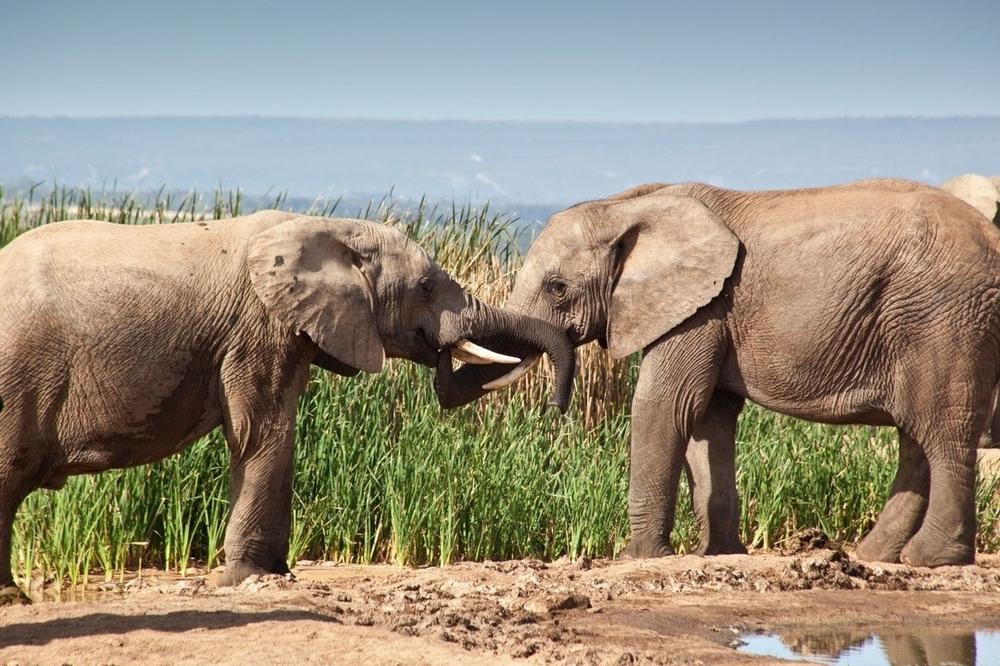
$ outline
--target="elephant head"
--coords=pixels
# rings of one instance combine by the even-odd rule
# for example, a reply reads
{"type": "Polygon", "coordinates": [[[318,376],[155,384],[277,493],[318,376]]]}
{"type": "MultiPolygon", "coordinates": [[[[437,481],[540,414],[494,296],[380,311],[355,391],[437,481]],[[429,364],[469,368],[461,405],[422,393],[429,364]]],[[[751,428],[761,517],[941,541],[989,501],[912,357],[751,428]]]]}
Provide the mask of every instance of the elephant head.
{"type": "MultiPolygon", "coordinates": [[[[529,250],[505,310],[548,322],[566,333],[576,346],[596,340],[617,359],[636,352],[662,337],[719,294],[735,266],[739,245],[737,238],[717,215],[695,198],[672,193],[662,184],[643,186],[606,199],[576,205],[553,216],[529,250]]],[[[513,372],[498,366],[464,368],[447,379],[450,391],[440,398],[444,407],[458,406],[518,378],[538,356],[502,340],[496,348],[525,358],[513,372]]]]}
{"type": "Polygon", "coordinates": [[[515,313],[487,306],[464,290],[414,242],[392,227],[361,220],[301,216],[276,225],[251,238],[248,249],[248,263],[252,287],[270,314],[286,326],[309,337],[327,359],[323,365],[346,375],[361,370],[374,373],[381,370],[385,357],[401,357],[432,367],[451,361],[452,355],[468,363],[518,363],[519,358],[502,355],[475,344],[478,339],[499,338],[515,341],[519,347],[534,353],[547,352],[557,370],[556,402],[566,408],[575,365],[572,345],[556,327],[515,313]]]}

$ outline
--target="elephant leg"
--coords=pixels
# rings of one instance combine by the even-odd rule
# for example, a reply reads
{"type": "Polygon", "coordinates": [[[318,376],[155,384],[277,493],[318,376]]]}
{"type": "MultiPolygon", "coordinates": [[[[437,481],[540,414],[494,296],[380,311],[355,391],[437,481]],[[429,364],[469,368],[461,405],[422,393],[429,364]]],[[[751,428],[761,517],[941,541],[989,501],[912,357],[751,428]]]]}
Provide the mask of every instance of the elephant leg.
{"type": "Polygon", "coordinates": [[[29,603],[29,599],[16,584],[12,572],[11,564],[12,552],[12,531],[17,509],[26,494],[19,489],[18,484],[0,475],[0,606],[19,603],[29,603]]]}
{"type": "Polygon", "coordinates": [[[12,532],[17,510],[21,503],[34,488],[35,480],[44,477],[43,462],[36,453],[39,449],[26,440],[25,433],[31,422],[27,408],[10,400],[0,406],[0,605],[19,603],[28,603],[29,599],[17,586],[12,573],[12,532]]]}
{"type": "MultiPolygon", "coordinates": [[[[266,424],[252,422],[249,413],[234,418],[233,435],[226,433],[232,455],[230,497],[231,511],[224,541],[226,569],[219,584],[236,585],[250,575],[270,573],[284,574],[289,571],[286,561],[291,519],[291,498],[294,421],[285,415],[267,420],[266,424]]],[[[263,421],[262,415],[254,414],[254,421],[263,421]]]]}
{"type": "Polygon", "coordinates": [[[700,539],[694,553],[702,555],[737,553],[743,554],[747,552],[739,537],[740,512],[735,470],[735,442],[737,419],[744,403],[743,397],[719,390],[713,396],[706,413],[695,425],[693,435],[688,443],[686,456],[688,477],[692,503],[699,527],[700,539]]]}
{"type": "Polygon", "coordinates": [[[630,453],[630,475],[628,509],[631,534],[624,556],[638,558],[667,556],[675,553],[669,541],[674,524],[678,483],[685,460],[686,438],[681,437],[665,415],[671,406],[635,397],[632,402],[632,433],[630,453]]]}
{"type": "Polygon", "coordinates": [[[929,495],[926,513],[919,529],[900,552],[900,561],[911,566],[932,566],[969,564],[975,561],[976,516],[975,497],[975,471],[976,451],[980,433],[978,428],[968,427],[962,432],[943,434],[929,438],[923,446],[929,465],[929,495]]]}
{"type": "Polygon", "coordinates": [[[288,573],[287,553],[291,522],[292,481],[296,401],[308,378],[308,364],[289,369],[281,383],[285,388],[273,395],[266,391],[275,379],[249,373],[225,385],[226,407],[224,418],[225,435],[231,452],[230,516],[224,540],[226,568],[220,580],[220,585],[235,585],[252,574],[288,573]]]}
{"type": "Polygon", "coordinates": [[[887,502],[875,526],[856,548],[856,556],[864,561],[898,562],[903,548],[918,530],[924,518],[927,508],[930,484],[930,467],[925,453],[917,441],[899,429],[899,451],[897,473],[887,502]]]}
{"type": "Polygon", "coordinates": [[[694,426],[705,414],[715,389],[724,355],[724,333],[718,321],[703,322],[697,316],[659,343],[648,349],[643,359],[632,405],[632,434],[630,454],[629,514],[631,537],[624,554],[633,557],[655,557],[673,554],[670,537],[674,524],[676,499],[680,474],[684,468],[687,446],[694,432],[694,426]]]}
{"type": "Polygon", "coordinates": [[[946,453],[927,451],[930,470],[930,489],[927,510],[920,528],[901,551],[899,561],[912,566],[932,566],[971,564],[975,559],[976,515],[975,500],[975,461],[976,441],[970,438],[965,442],[952,442],[946,453]]]}

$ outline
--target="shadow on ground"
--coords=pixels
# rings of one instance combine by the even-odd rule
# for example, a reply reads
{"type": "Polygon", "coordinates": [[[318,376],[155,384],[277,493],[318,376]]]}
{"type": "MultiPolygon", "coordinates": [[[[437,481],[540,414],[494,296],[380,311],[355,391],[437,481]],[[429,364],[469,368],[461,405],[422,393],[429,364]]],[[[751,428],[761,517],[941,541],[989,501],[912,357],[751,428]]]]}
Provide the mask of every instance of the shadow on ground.
{"type": "Polygon", "coordinates": [[[13,646],[44,645],[57,640],[105,634],[120,634],[143,630],[179,633],[198,629],[209,630],[220,630],[266,622],[290,622],[311,620],[324,622],[341,623],[337,619],[320,613],[298,610],[278,610],[262,612],[237,612],[226,610],[210,611],[181,610],[164,613],[141,615],[130,615],[111,613],[95,613],[74,617],[58,618],[40,622],[12,624],[0,627],[0,648],[13,646]]]}

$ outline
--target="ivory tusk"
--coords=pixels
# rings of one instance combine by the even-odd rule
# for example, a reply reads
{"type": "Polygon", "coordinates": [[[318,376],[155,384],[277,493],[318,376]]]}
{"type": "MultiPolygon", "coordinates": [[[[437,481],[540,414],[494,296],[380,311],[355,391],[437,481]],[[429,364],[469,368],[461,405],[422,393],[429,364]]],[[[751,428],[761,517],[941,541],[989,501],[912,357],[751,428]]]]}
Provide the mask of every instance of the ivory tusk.
{"type": "Polygon", "coordinates": [[[482,365],[495,363],[512,364],[520,363],[520,359],[516,357],[500,354],[475,344],[467,340],[462,339],[455,344],[452,351],[452,356],[458,360],[466,363],[482,365]]]}
{"type": "Polygon", "coordinates": [[[541,360],[541,354],[536,353],[528,356],[516,367],[508,373],[497,379],[487,383],[481,387],[485,390],[496,390],[507,386],[515,382],[531,370],[541,360]]]}

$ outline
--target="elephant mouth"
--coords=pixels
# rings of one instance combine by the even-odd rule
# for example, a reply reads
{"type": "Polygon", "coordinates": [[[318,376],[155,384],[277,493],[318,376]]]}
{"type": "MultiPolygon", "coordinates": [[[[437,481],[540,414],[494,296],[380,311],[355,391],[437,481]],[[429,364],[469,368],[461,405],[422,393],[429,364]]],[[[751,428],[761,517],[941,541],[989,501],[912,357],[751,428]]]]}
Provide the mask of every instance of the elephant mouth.
{"type": "Polygon", "coordinates": [[[388,356],[403,358],[427,367],[436,367],[439,351],[438,346],[432,343],[427,334],[418,327],[404,332],[386,341],[385,348],[388,356]]]}
{"type": "Polygon", "coordinates": [[[520,358],[499,353],[478,344],[466,338],[449,343],[436,344],[425,331],[420,330],[418,337],[422,348],[420,354],[422,364],[426,358],[433,361],[426,364],[432,367],[436,365],[438,357],[443,350],[449,350],[453,358],[463,363],[475,365],[506,364],[516,365],[522,362],[520,358]]]}

